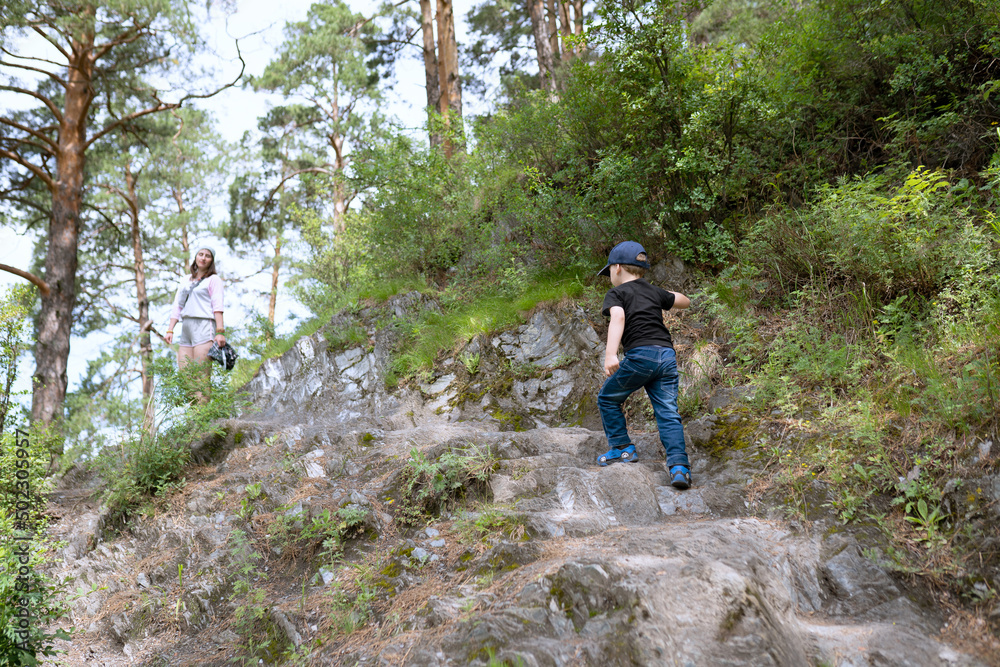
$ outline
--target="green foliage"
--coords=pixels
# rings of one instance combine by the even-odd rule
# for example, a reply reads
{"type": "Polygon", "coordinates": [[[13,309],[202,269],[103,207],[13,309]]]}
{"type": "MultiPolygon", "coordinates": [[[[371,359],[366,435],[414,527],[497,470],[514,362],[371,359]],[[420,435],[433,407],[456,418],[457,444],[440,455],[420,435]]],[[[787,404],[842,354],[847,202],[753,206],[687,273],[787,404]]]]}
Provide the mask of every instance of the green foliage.
{"type": "MultiPolygon", "coordinates": [[[[480,334],[489,334],[522,322],[522,314],[545,302],[556,302],[564,298],[579,298],[585,291],[582,276],[577,272],[562,271],[536,275],[526,280],[519,289],[511,289],[507,294],[486,291],[459,293],[455,291],[446,291],[438,296],[443,308],[439,311],[425,310],[419,314],[415,322],[406,322],[398,348],[400,352],[393,358],[392,369],[397,376],[406,377],[431,368],[436,358],[443,352],[465,344],[480,334]]],[[[478,365],[469,358],[469,367],[478,365]]]]}
{"type": "Polygon", "coordinates": [[[472,354],[466,353],[460,357],[460,360],[470,375],[475,375],[478,371],[481,355],[477,353],[472,354]]]}
{"type": "Polygon", "coordinates": [[[908,479],[899,483],[897,487],[902,495],[896,497],[893,501],[894,505],[904,505],[905,519],[916,526],[923,533],[916,539],[938,546],[946,538],[942,531],[946,516],[941,507],[942,493],[923,474],[921,469],[916,479],[908,479]]]}
{"type": "Polygon", "coordinates": [[[373,602],[378,598],[381,563],[377,562],[373,564],[365,563],[348,565],[354,576],[350,578],[350,587],[339,581],[335,582],[330,592],[331,604],[330,614],[334,629],[341,634],[350,634],[364,627],[374,614],[373,602]]]}
{"type": "Polygon", "coordinates": [[[52,630],[51,626],[67,616],[69,609],[62,597],[66,589],[41,571],[54,560],[49,550],[54,546],[43,538],[35,537],[23,542],[15,542],[12,538],[21,532],[14,530],[8,516],[0,518],[0,528],[6,537],[0,544],[0,622],[4,623],[0,636],[0,665],[21,666],[37,665],[39,657],[51,658],[58,655],[53,643],[57,640],[71,640],[71,634],[61,629],[52,630]],[[26,620],[20,615],[26,610],[30,615],[26,620]],[[27,631],[26,636],[15,632],[22,629],[27,631]],[[22,552],[21,545],[27,550],[22,552]]]}
{"type": "Polygon", "coordinates": [[[731,335],[731,355],[744,375],[736,381],[753,384],[755,413],[767,415],[796,435],[772,447],[766,473],[796,509],[811,518],[818,502],[827,502],[841,520],[880,528],[889,544],[886,552],[900,571],[919,573],[973,600],[984,593],[973,586],[996,567],[996,557],[983,548],[985,535],[974,514],[955,512],[955,502],[974,502],[977,494],[961,492],[961,477],[967,475],[975,444],[996,431],[1000,394],[1000,370],[995,352],[1000,336],[996,291],[998,241],[989,226],[995,203],[948,179],[950,175],[925,169],[890,171],[819,187],[817,200],[796,210],[774,207],[757,225],[738,251],[739,263],[724,271],[706,291],[706,312],[731,335]],[[825,501],[816,499],[817,488],[827,488],[825,501]]]}
{"type": "Polygon", "coordinates": [[[91,464],[108,483],[102,498],[110,511],[112,525],[121,527],[137,509],[154,498],[164,496],[172,489],[184,484],[182,474],[190,456],[190,447],[195,440],[220,436],[223,432],[218,420],[233,416],[244,400],[218,370],[211,369],[207,380],[204,365],[192,364],[178,371],[172,358],[164,356],[154,362],[154,372],[158,380],[157,389],[161,404],[155,431],[128,434],[116,445],[105,448],[91,464]],[[208,400],[195,398],[199,392],[209,393],[208,400]]]}
{"type": "Polygon", "coordinates": [[[17,363],[26,346],[23,336],[29,313],[27,305],[32,289],[25,285],[6,290],[0,298],[0,392],[0,433],[6,432],[7,417],[12,406],[11,400],[19,394],[12,391],[17,374],[17,363]]]}
{"type": "Polygon", "coordinates": [[[307,543],[318,543],[322,545],[321,559],[329,560],[339,555],[348,540],[359,537],[364,534],[372,522],[371,509],[352,504],[340,508],[332,513],[327,509],[311,519],[301,532],[300,541],[307,543]]]}
{"type": "Polygon", "coordinates": [[[422,149],[406,136],[398,134],[361,152],[355,162],[357,186],[367,188],[366,208],[352,224],[358,231],[358,242],[367,250],[356,259],[366,258],[366,268],[375,276],[388,278],[416,274],[432,274],[457,265],[462,256],[462,249],[469,244],[467,231],[473,212],[475,190],[463,162],[447,160],[442,151],[422,149]]]}
{"type": "Polygon", "coordinates": [[[915,293],[930,296],[961,275],[983,286],[996,272],[997,260],[987,236],[967,208],[955,207],[955,197],[943,173],[917,168],[896,185],[891,173],[842,180],[835,186],[820,186],[816,204],[802,211],[775,211],[753,230],[745,247],[747,263],[774,267],[785,286],[800,285],[818,277],[864,288],[866,297],[882,302],[902,294],[915,293]]]}
{"type": "Polygon", "coordinates": [[[474,512],[467,513],[455,522],[455,526],[460,536],[460,540],[468,544],[477,545],[491,545],[502,539],[521,540],[527,538],[526,528],[522,520],[516,515],[504,508],[493,505],[487,505],[474,512]]]}
{"type": "Polygon", "coordinates": [[[52,631],[51,626],[67,616],[69,607],[63,600],[64,586],[47,575],[44,570],[55,561],[54,550],[58,547],[46,534],[45,496],[52,490],[53,480],[48,474],[51,457],[52,438],[45,427],[29,427],[10,411],[11,388],[17,378],[17,361],[25,346],[23,339],[28,289],[14,288],[6,292],[0,301],[0,379],[4,393],[0,405],[0,476],[0,666],[36,665],[40,656],[50,658],[56,655],[54,641],[71,639],[70,634],[61,629],[52,631]]]}
{"type": "Polygon", "coordinates": [[[471,444],[468,449],[448,451],[434,461],[429,461],[423,453],[416,449],[411,450],[410,458],[401,473],[399,487],[399,505],[397,520],[405,524],[415,525],[439,513],[448,503],[465,495],[468,490],[486,492],[491,475],[497,469],[498,461],[488,448],[483,449],[471,444]]]}
{"type": "Polygon", "coordinates": [[[51,626],[68,615],[68,606],[63,600],[64,586],[45,574],[45,569],[54,562],[54,549],[58,547],[46,534],[45,495],[51,490],[52,481],[47,474],[50,458],[49,450],[45,442],[17,429],[20,423],[0,434],[0,571],[0,665],[35,665],[39,656],[55,657],[54,641],[58,639],[69,640],[71,635],[61,629],[52,631],[51,626]],[[22,620],[19,614],[25,611],[30,612],[30,618],[22,620]],[[14,631],[22,629],[28,632],[22,636],[14,631]]]}
{"type": "Polygon", "coordinates": [[[351,323],[338,328],[328,327],[324,329],[324,337],[332,351],[339,351],[348,348],[368,344],[368,335],[364,328],[356,322],[351,323]]]}
{"type": "Polygon", "coordinates": [[[267,498],[260,483],[247,484],[244,489],[243,496],[240,500],[240,507],[237,513],[240,518],[245,522],[249,523],[255,513],[259,513],[259,505],[267,498]]]}
{"type": "Polygon", "coordinates": [[[229,553],[233,570],[231,601],[235,603],[233,629],[239,637],[237,648],[238,654],[231,661],[246,665],[258,664],[259,660],[270,663],[280,655],[282,648],[282,639],[270,619],[266,602],[267,593],[261,583],[267,580],[267,575],[259,568],[262,557],[256,550],[244,531],[235,527],[228,536],[229,553]]]}

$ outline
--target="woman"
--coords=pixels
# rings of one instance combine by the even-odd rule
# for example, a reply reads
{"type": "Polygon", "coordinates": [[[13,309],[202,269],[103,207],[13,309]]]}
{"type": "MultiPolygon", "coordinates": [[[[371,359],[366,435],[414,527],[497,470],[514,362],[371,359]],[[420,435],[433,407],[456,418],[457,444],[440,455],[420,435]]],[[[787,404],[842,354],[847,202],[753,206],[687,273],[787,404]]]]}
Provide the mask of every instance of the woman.
{"type": "Polygon", "coordinates": [[[214,341],[221,348],[226,342],[223,318],[223,282],[216,273],[214,261],[215,251],[207,246],[198,250],[192,263],[190,280],[179,289],[174,301],[170,322],[164,338],[169,345],[174,342],[174,329],[179,319],[183,321],[179,338],[178,365],[183,368],[190,362],[202,363],[208,360],[208,353],[214,341]]]}

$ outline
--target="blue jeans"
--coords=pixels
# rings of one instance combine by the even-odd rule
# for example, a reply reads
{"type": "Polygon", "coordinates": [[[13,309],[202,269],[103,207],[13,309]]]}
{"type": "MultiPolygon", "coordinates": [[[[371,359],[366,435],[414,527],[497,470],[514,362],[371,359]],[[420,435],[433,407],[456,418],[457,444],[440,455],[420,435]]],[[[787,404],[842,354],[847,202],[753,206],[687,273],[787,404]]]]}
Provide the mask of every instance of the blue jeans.
{"type": "Polygon", "coordinates": [[[678,375],[675,352],[671,347],[645,346],[628,350],[618,370],[606,380],[598,395],[598,403],[603,425],[610,447],[619,448],[631,443],[622,409],[622,405],[630,395],[641,388],[645,388],[653,407],[661,442],[666,452],[666,461],[668,468],[677,465],[690,467],[685,447],[683,429],[677,407],[678,385],[678,375]]]}

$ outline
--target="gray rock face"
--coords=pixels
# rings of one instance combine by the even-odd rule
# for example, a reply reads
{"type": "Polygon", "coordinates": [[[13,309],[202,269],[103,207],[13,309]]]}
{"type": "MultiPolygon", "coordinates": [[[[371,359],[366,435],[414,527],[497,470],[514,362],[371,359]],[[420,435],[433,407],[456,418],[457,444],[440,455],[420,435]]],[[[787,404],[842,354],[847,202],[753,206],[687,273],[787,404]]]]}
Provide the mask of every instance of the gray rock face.
{"type": "Polygon", "coordinates": [[[249,392],[258,398],[257,404],[262,419],[278,419],[287,415],[303,421],[308,414],[311,423],[321,419],[339,422],[348,422],[360,419],[376,411],[384,410],[396,402],[384,391],[383,369],[375,353],[357,347],[335,355],[327,351],[326,342],[319,333],[300,339],[290,351],[281,357],[266,361],[248,385],[249,392]]]}
{"type": "MultiPolygon", "coordinates": [[[[321,332],[302,338],[282,357],[266,360],[246,388],[254,398],[257,419],[275,422],[314,424],[319,423],[342,423],[371,420],[374,415],[385,415],[396,410],[409,397],[393,395],[384,389],[384,371],[395,341],[373,328],[370,332],[374,344],[371,348],[355,347],[340,351],[332,351],[321,332]]],[[[394,316],[400,318],[409,317],[422,310],[437,310],[438,306],[417,292],[391,297],[386,306],[394,316]]],[[[328,326],[334,328],[360,324],[361,320],[337,314],[328,326]]]]}
{"type": "Polygon", "coordinates": [[[683,291],[688,280],[688,274],[684,261],[676,257],[668,257],[652,266],[647,278],[652,282],[666,289],[674,291],[683,291]]]}
{"type": "Polygon", "coordinates": [[[588,323],[583,309],[577,308],[567,311],[537,311],[526,324],[513,331],[504,333],[492,339],[491,344],[502,351],[505,356],[519,364],[531,364],[544,368],[552,368],[580,358],[579,354],[596,354],[602,344],[592,327],[588,323]]]}

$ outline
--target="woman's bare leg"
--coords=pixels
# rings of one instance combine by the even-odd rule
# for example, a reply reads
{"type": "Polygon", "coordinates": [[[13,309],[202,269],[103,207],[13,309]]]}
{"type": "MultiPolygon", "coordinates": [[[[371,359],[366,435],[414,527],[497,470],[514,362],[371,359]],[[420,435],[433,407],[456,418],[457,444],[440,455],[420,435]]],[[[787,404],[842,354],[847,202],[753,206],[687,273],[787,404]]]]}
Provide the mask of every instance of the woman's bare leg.
{"type": "MultiPolygon", "coordinates": [[[[178,365],[179,369],[183,369],[188,363],[204,363],[208,361],[208,353],[212,346],[212,341],[191,347],[184,346],[180,346],[178,350],[178,365]]],[[[205,382],[206,388],[205,392],[195,391],[195,397],[200,403],[204,403],[208,401],[210,396],[210,375],[211,369],[209,365],[205,364],[206,371],[205,376],[205,382]]]]}

